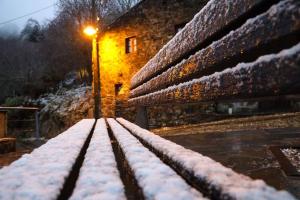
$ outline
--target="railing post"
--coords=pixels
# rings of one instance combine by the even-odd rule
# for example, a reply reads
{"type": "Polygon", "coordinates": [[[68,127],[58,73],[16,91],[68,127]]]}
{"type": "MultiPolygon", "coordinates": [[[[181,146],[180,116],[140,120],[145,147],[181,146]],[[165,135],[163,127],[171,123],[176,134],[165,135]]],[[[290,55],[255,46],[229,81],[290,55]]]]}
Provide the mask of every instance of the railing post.
{"type": "Polygon", "coordinates": [[[149,128],[148,122],[147,109],[145,106],[137,106],[137,112],[136,119],[135,123],[142,128],[147,129],[149,128]]]}
{"type": "Polygon", "coordinates": [[[35,137],[36,139],[40,139],[39,124],[39,112],[37,109],[35,112],[35,124],[36,128],[35,137]]]}

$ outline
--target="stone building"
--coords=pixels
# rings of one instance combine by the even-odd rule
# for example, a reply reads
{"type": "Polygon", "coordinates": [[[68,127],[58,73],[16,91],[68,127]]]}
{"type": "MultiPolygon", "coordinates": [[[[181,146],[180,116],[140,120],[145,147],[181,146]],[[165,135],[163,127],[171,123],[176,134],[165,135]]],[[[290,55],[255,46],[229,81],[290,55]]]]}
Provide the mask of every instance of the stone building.
{"type": "Polygon", "coordinates": [[[128,12],[117,19],[102,32],[99,41],[101,93],[101,111],[104,117],[115,117],[118,111],[122,112],[122,106],[120,109],[120,102],[126,103],[128,97],[130,81],[131,77],[151,59],[185,24],[190,21],[193,17],[207,2],[207,0],[143,0],[128,12]]]}

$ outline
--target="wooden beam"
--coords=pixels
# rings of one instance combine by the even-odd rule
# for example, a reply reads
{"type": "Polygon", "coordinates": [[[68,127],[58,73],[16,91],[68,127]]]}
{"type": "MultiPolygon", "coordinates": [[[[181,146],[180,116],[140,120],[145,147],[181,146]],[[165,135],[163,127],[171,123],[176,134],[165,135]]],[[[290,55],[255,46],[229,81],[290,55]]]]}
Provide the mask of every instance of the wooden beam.
{"type": "Polygon", "coordinates": [[[240,62],[247,60],[253,60],[260,55],[278,51],[277,48],[283,48],[282,45],[291,45],[288,43],[295,43],[295,40],[299,42],[299,34],[297,38],[290,36],[300,32],[300,24],[298,19],[300,19],[300,1],[294,1],[284,1],[279,3],[271,8],[265,13],[252,20],[250,20],[238,29],[232,32],[220,40],[215,42],[204,49],[191,56],[186,60],[185,60],[161,74],[132,90],[130,93],[131,98],[136,97],[168,87],[198,77],[210,74],[217,71],[221,71],[226,68],[231,67],[240,62]]]}
{"type": "Polygon", "coordinates": [[[165,70],[176,62],[181,60],[187,53],[200,46],[204,47],[208,44],[219,39],[232,30],[230,26],[236,27],[234,26],[244,23],[247,19],[257,15],[261,11],[268,8],[279,0],[241,0],[237,1],[217,0],[212,0],[197,14],[195,16],[192,21],[187,24],[184,29],[171,40],[132,78],[131,85],[131,89],[135,88],[165,70]]]}
{"type": "Polygon", "coordinates": [[[294,94],[299,94],[300,88],[300,42],[299,44],[287,50],[282,51],[278,54],[274,54],[261,57],[254,62],[240,64],[233,68],[225,70],[219,73],[197,79],[174,86],[152,93],[129,100],[130,104],[147,106],[150,105],[155,105],[163,103],[186,103],[208,101],[218,101],[227,99],[244,98],[255,98],[259,97],[283,95],[294,94]]]}
{"type": "Polygon", "coordinates": [[[4,111],[15,110],[30,110],[35,111],[40,109],[36,107],[0,107],[0,110],[4,111]]]}

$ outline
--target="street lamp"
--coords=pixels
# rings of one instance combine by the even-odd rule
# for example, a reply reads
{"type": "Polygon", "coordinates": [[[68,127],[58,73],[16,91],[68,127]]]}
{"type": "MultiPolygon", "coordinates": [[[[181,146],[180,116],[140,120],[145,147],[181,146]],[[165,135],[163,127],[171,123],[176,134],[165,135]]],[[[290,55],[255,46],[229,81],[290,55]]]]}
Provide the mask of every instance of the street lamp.
{"type": "Polygon", "coordinates": [[[87,35],[90,36],[95,36],[97,34],[98,30],[99,29],[92,27],[94,26],[87,26],[84,30],[83,32],[87,35]]]}
{"type": "Polygon", "coordinates": [[[99,105],[101,104],[101,97],[100,99],[101,91],[100,72],[99,53],[98,34],[98,28],[96,28],[92,26],[87,26],[83,31],[87,36],[92,37],[92,52],[93,72],[93,80],[94,100],[94,118],[99,120],[100,116],[101,109],[99,109],[99,105]]]}

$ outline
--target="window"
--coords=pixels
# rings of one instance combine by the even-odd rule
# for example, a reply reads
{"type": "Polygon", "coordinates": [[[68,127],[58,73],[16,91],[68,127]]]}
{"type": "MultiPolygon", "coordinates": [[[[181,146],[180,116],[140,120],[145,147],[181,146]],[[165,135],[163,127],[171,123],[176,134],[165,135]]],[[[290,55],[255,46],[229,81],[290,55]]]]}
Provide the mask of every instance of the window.
{"type": "Polygon", "coordinates": [[[136,52],[137,50],[137,42],[136,37],[128,37],[130,38],[126,38],[125,41],[125,51],[128,55],[128,53],[136,52]]]}

